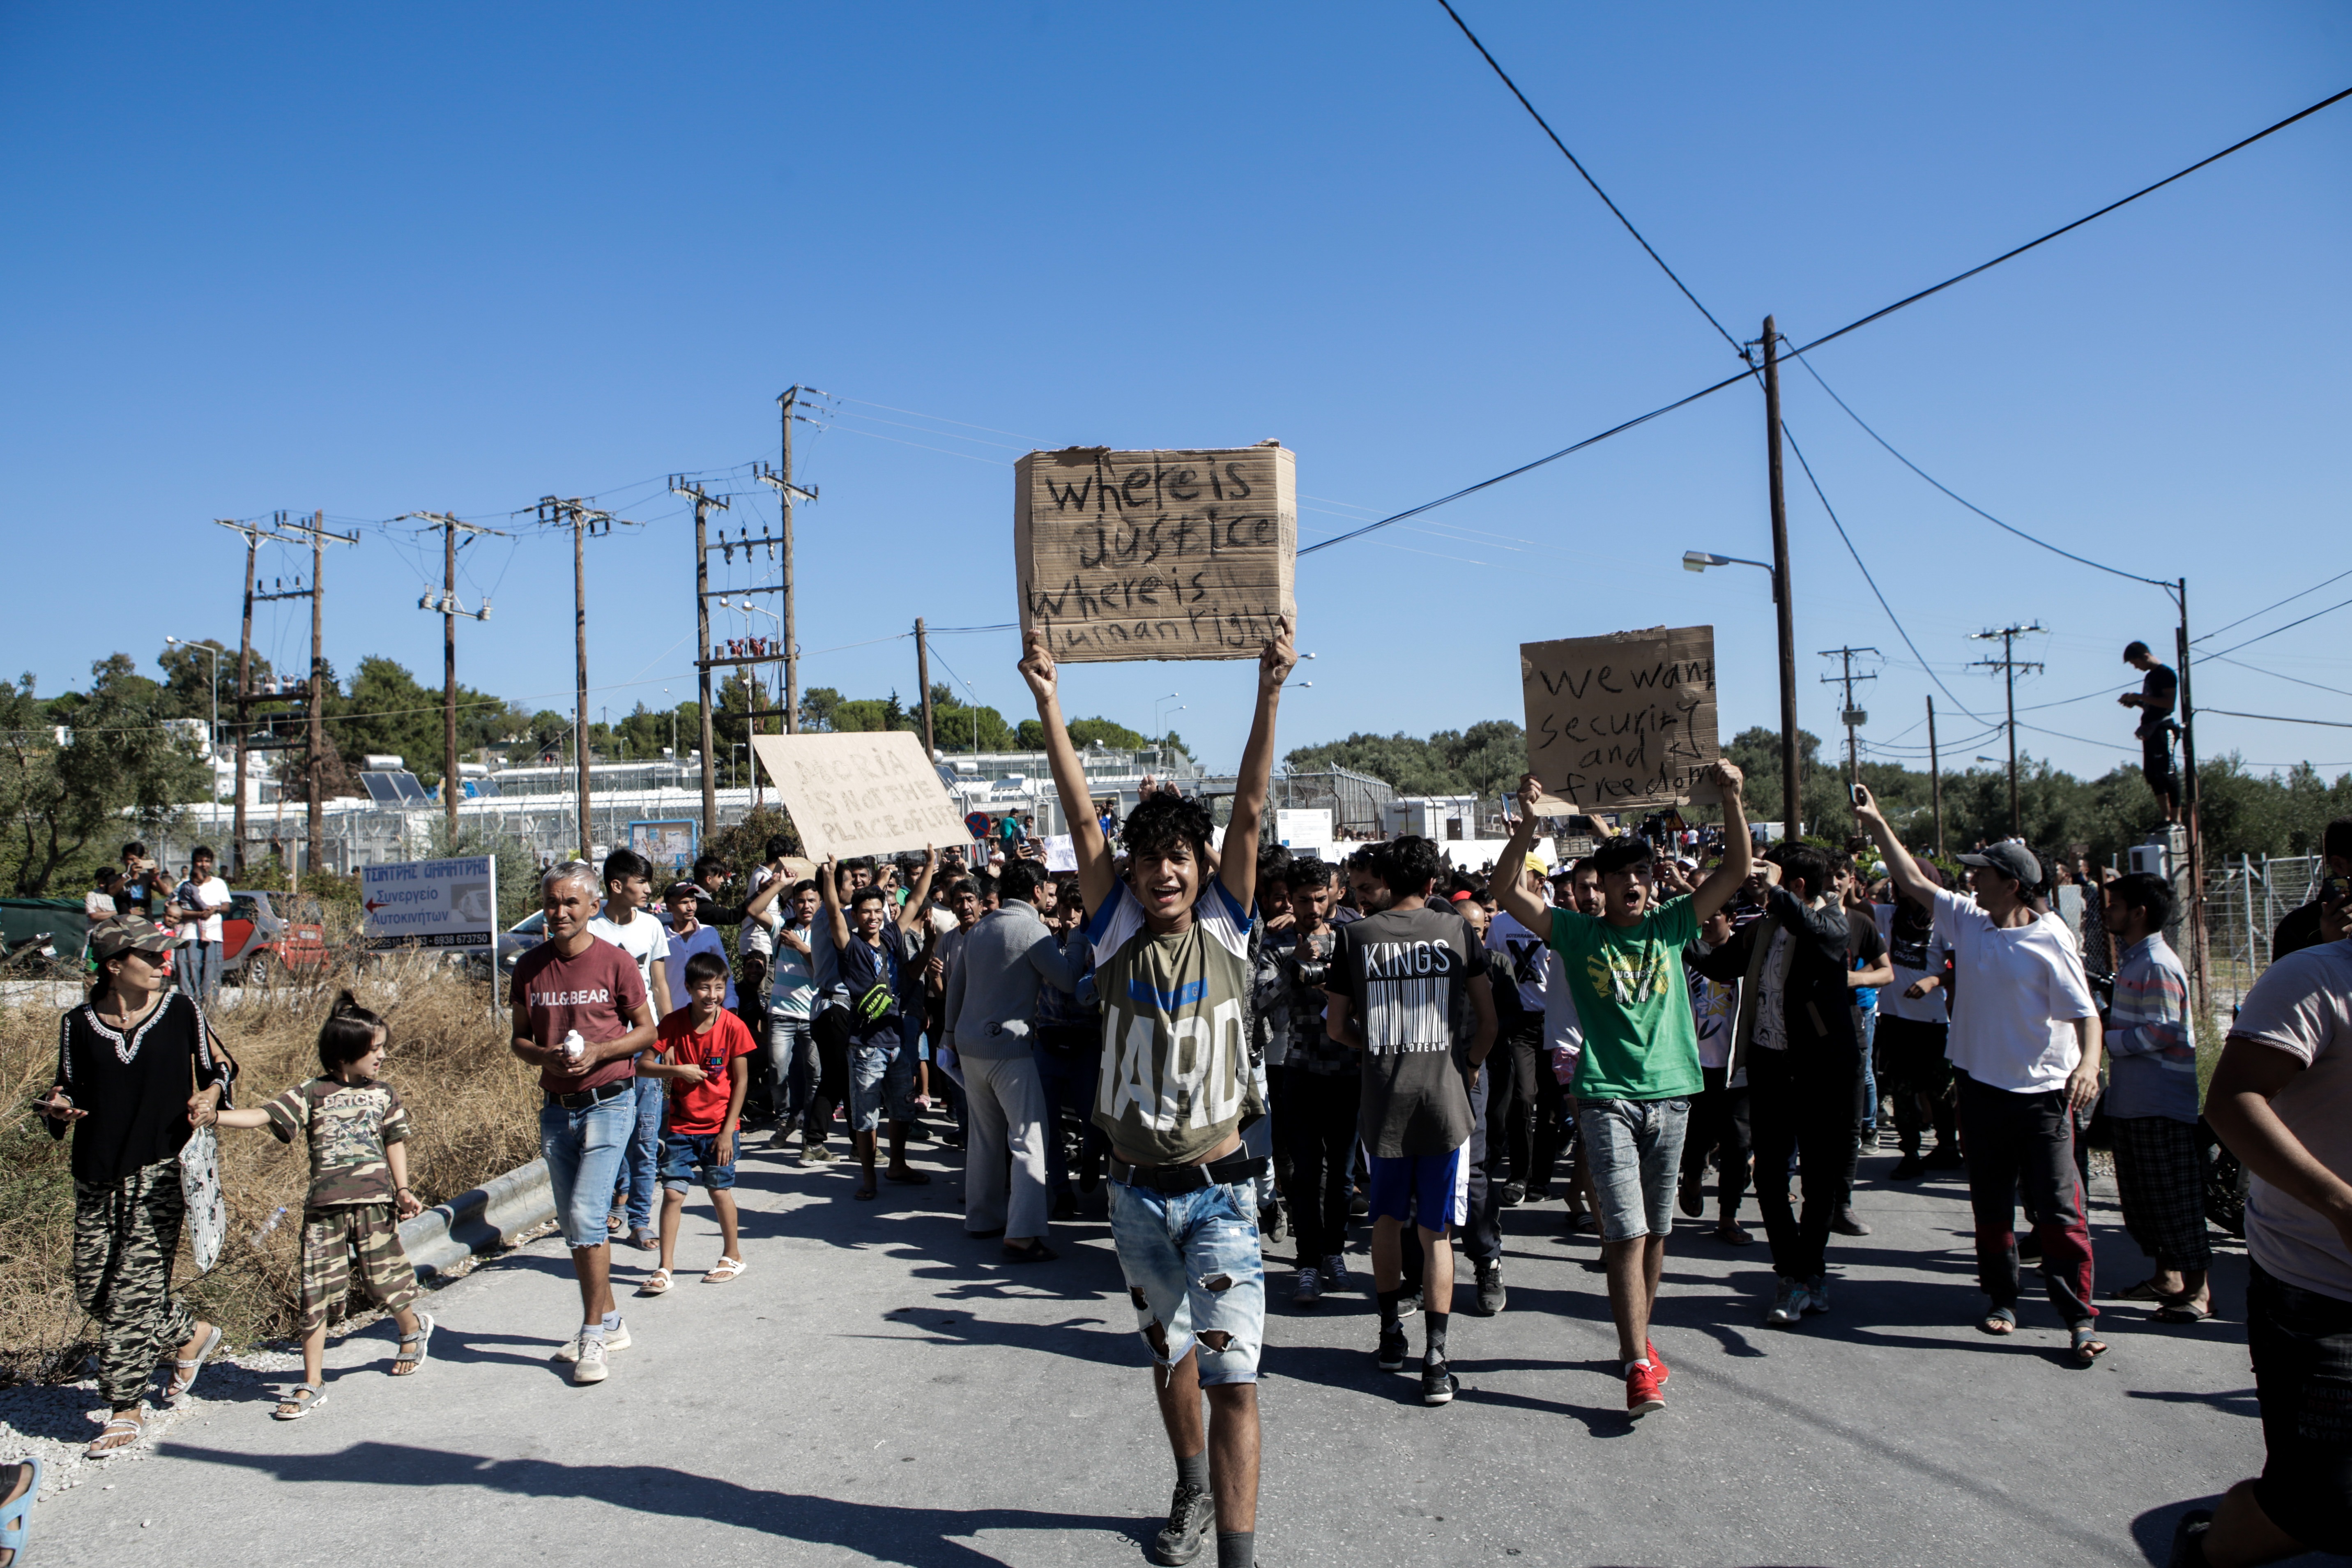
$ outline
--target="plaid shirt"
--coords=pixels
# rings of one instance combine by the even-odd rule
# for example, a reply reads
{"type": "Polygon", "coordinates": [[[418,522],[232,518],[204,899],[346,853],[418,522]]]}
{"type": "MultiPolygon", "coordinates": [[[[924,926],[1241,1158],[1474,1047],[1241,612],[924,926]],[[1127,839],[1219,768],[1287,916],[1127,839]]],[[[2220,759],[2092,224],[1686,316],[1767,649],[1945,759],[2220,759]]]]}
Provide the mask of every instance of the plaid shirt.
{"type": "Polygon", "coordinates": [[[2187,981],[2183,965],[2159,932],[2151,934],[2125,952],[2118,967],[2105,1039],[2111,1065],[2105,1108],[2111,1118],[2162,1117],[2194,1123],[2199,1114],[2196,1052],[2186,1017],[2187,981]]]}

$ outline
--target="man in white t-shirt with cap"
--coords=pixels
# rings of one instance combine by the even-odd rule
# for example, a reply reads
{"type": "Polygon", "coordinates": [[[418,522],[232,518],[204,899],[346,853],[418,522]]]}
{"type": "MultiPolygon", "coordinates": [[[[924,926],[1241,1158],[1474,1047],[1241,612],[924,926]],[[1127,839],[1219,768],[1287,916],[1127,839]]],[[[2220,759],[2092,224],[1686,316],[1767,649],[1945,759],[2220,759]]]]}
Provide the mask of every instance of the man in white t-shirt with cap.
{"type": "Polygon", "coordinates": [[[2095,1335],[2095,1274],[2084,1185],[2074,1157],[2074,1112],[2096,1100],[2104,1051],[2098,1012],[2075,943],[2061,920],[2037,912],[2027,898],[2043,878],[2039,859],[2021,842],[2005,841],[1958,858],[1970,868],[1974,900],[1942,889],[1927,878],[1899,841],[1865,785],[1853,788],[1856,816],[1881,848],[1898,892],[1934,910],[1933,937],[1953,952],[1956,977],[1946,1050],[1958,1076],[1958,1118],[1975,1217],[1979,1279],[1992,1303],[1978,1326],[1991,1336],[2014,1334],[2020,1283],[2014,1207],[2021,1184],[2036,1220],[2045,1290],[2070,1330],[2073,1360],[2088,1366],[2109,1347],[2095,1335]]]}

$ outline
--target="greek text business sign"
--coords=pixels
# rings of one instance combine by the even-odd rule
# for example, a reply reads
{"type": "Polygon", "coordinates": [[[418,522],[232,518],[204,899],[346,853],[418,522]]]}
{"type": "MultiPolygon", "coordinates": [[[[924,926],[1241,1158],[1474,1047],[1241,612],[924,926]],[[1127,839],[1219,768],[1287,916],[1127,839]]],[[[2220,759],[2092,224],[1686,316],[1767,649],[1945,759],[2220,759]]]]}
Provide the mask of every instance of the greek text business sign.
{"type": "Polygon", "coordinates": [[[366,866],[361,868],[365,935],[372,949],[420,948],[456,949],[493,947],[496,938],[495,856],[366,866]]]}

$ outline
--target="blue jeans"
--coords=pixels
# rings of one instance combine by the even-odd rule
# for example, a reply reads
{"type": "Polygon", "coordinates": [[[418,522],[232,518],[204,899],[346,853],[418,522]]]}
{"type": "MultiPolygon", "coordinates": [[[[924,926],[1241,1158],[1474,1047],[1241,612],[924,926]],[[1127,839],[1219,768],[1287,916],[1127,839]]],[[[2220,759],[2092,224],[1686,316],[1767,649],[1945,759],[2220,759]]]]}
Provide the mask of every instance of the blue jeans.
{"type": "Polygon", "coordinates": [[[806,1017],[792,1018],[772,1009],[769,1025],[772,1090],[782,1125],[796,1125],[811,1108],[819,1079],[819,1061],[811,1023],[806,1017]]]}
{"type": "Polygon", "coordinates": [[[1579,1130],[1598,1205],[1604,1241],[1616,1242],[1667,1234],[1671,1229],[1682,1151],[1686,1132],[1690,1100],[1678,1098],[1654,1100],[1584,1100],[1580,1105],[1579,1130]]]}
{"type": "Polygon", "coordinates": [[[1218,1184],[1183,1194],[1165,1194],[1113,1181],[1108,1186],[1112,1236],[1142,1336],[1163,1379],[1198,1346],[1198,1378],[1203,1387],[1257,1381],[1265,1292],[1254,1184],[1218,1184]]]}
{"type": "Polygon", "coordinates": [[[895,1037],[883,1034],[868,1044],[853,1041],[850,1051],[850,1084],[849,1121],[852,1133],[875,1132],[884,1120],[900,1123],[911,1121],[916,1112],[912,1102],[916,1049],[911,1046],[902,1046],[895,1037]]]}
{"type": "Polygon", "coordinates": [[[665,1187],[683,1194],[691,1180],[698,1179],[706,1189],[713,1193],[732,1189],[737,1182],[733,1159],[721,1163],[715,1158],[719,1133],[697,1134],[670,1131],[662,1134],[660,1176],[665,1187]]]}
{"type": "MultiPolygon", "coordinates": [[[[660,1163],[665,1098],[663,1080],[640,1077],[634,1080],[635,1118],[621,1166],[615,1174],[613,1191],[614,1207],[625,1205],[627,1225],[632,1232],[652,1228],[653,1205],[660,1163]]],[[[614,1101],[622,1104],[628,1097],[614,1101]]]]}
{"type": "Polygon", "coordinates": [[[1057,1049],[1038,1042],[1032,1049],[1046,1100],[1047,1113],[1045,1132],[1049,1192],[1056,1197],[1072,1191],[1063,1133],[1063,1114],[1067,1110],[1076,1108],[1083,1122],[1082,1156],[1090,1173],[1098,1173],[1108,1150],[1108,1137],[1093,1121],[1091,1111],[1100,1074],[1101,1052],[1098,1044],[1090,1049],[1057,1049]]]}
{"type": "Polygon", "coordinates": [[[1878,1095],[1874,1062],[1874,1037],[1879,1013],[1875,1006],[1862,1010],[1863,1034],[1862,1065],[1864,1094],[1862,1127],[1865,1133],[1874,1133],[1877,1126],[1878,1095]]]}
{"type": "Polygon", "coordinates": [[[542,1156],[547,1163],[557,1219],[568,1246],[575,1249],[604,1246],[608,1239],[605,1223],[609,1197],[635,1123],[636,1110],[632,1094],[625,1093],[578,1110],[567,1110],[550,1099],[543,1105],[540,1122],[542,1156]]]}
{"type": "Polygon", "coordinates": [[[199,942],[186,944],[177,950],[175,971],[180,988],[185,992],[202,1007],[210,1008],[216,995],[222,973],[224,945],[216,942],[199,942]]]}

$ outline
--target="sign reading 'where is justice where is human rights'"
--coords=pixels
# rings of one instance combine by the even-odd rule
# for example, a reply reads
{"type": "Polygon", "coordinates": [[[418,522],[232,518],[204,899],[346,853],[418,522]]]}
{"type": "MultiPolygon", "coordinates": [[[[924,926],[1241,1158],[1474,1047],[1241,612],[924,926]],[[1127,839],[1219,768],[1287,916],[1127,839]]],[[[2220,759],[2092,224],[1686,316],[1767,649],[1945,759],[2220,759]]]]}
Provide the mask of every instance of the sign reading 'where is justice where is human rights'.
{"type": "Polygon", "coordinates": [[[1244,448],[1117,451],[1093,447],[1032,452],[1016,461],[1015,547],[1023,635],[1039,629],[1057,662],[1255,658],[1286,617],[1295,621],[1294,581],[1297,532],[1294,454],[1270,440],[1244,448]]]}
{"type": "Polygon", "coordinates": [[[492,948],[496,940],[496,857],[475,857],[361,867],[364,933],[370,948],[377,951],[404,948],[451,949],[492,948]]]}
{"type": "Polygon", "coordinates": [[[1717,802],[1720,792],[1699,774],[1719,757],[1712,626],[1648,629],[1520,646],[1528,769],[1560,804],[1581,811],[1717,802]]]}
{"type": "Polygon", "coordinates": [[[966,843],[970,837],[959,810],[913,731],[892,731],[751,736],[752,750],[780,793],[807,854],[820,861],[828,856],[849,858],[966,843]]]}

